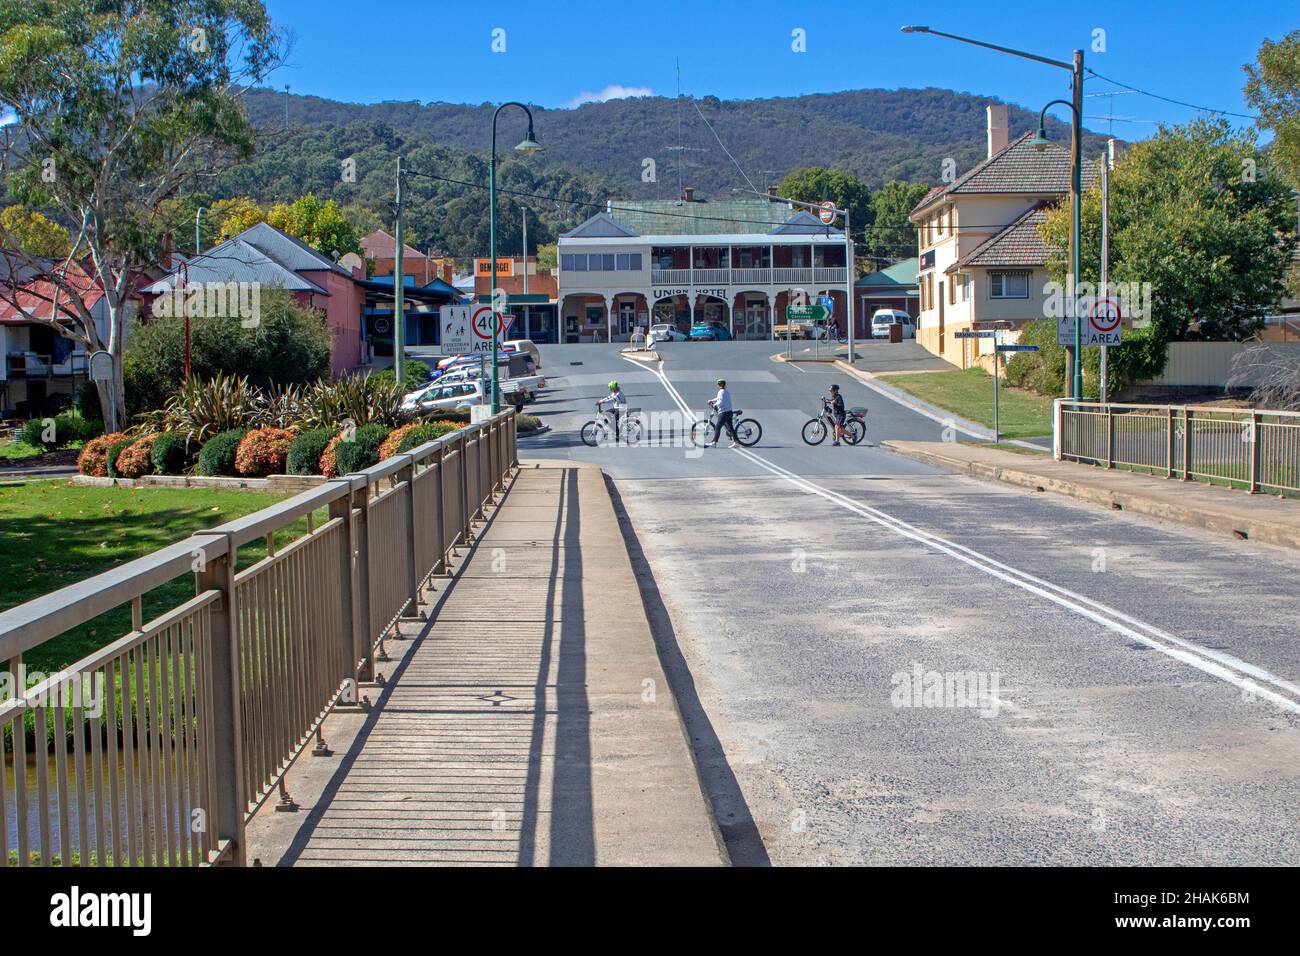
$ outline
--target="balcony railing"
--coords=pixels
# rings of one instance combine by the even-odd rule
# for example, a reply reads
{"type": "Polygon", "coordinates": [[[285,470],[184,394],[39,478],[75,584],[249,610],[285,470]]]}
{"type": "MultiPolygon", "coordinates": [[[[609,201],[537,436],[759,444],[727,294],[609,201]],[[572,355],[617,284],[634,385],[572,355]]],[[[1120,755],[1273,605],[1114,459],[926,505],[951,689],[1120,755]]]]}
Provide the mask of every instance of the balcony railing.
{"type": "Polygon", "coordinates": [[[845,267],[818,267],[814,269],[814,281],[818,283],[845,283],[847,276],[845,267]]]}
{"type": "Polygon", "coordinates": [[[652,270],[651,277],[653,285],[669,285],[706,286],[752,284],[769,284],[784,285],[813,283],[831,285],[843,284],[847,279],[847,268],[842,266],[808,268],[737,268],[652,270]]]}
{"type": "Polygon", "coordinates": [[[795,283],[809,283],[813,281],[813,268],[774,268],[772,281],[779,285],[795,283]]]}
{"type": "Polygon", "coordinates": [[[652,284],[682,285],[691,283],[691,269],[652,269],[652,284]]]}
{"type": "Polygon", "coordinates": [[[715,268],[711,269],[695,268],[693,272],[694,283],[710,285],[724,284],[729,282],[730,270],[726,268],[715,268]]]}
{"type": "Polygon", "coordinates": [[[732,272],[732,282],[736,284],[770,284],[772,280],[772,268],[736,268],[732,272]]]}

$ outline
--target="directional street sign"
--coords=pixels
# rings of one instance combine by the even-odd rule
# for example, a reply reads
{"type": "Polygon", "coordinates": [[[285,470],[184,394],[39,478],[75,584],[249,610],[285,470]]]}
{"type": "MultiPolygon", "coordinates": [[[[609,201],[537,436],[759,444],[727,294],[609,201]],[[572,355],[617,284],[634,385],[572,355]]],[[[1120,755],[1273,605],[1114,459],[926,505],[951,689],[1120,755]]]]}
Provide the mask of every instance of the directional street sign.
{"type": "Polygon", "coordinates": [[[1004,344],[1000,344],[995,347],[1000,352],[1037,352],[1039,347],[1034,345],[1004,344]]]}
{"type": "Polygon", "coordinates": [[[786,315],[787,321],[806,321],[815,322],[829,317],[831,313],[823,304],[803,306],[787,306],[786,315]]]}
{"type": "Polygon", "coordinates": [[[962,339],[975,338],[994,338],[997,330],[985,329],[979,330],[963,330],[953,333],[954,338],[962,339]]]}

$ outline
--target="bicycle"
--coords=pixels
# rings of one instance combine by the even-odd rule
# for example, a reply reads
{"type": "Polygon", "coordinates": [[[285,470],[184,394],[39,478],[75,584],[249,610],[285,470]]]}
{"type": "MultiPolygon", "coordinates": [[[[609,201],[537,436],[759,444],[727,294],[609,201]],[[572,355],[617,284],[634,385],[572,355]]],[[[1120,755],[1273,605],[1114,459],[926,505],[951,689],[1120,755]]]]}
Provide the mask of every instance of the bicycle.
{"type": "Polygon", "coordinates": [[[641,411],[639,408],[625,407],[618,409],[618,432],[611,435],[614,429],[609,419],[609,415],[603,411],[602,405],[598,403],[596,409],[597,418],[586,422],[580,430],[581,440],[588,446],[594,447],[604,444],[616,443],[620,439],[627,445],[637,444],[641,438],[642,424],[639,418],[635,417],[641,411]]]}
{"type": "MultiPolygon", "coordinates": [[[[819,445],[829,434],[833,434],[834,428],[830,402],[823,397],[821,413],[807,422],[802,428],[802,437],[805,443],[811,446],[819,445]]],[[[847,410],[844,425],[844,440],[851,445],[858,445],[865,437],[866,432],[865,419],[868,411],[867,407],[855,407],[847,410]]]]}
{"type": "MultiPolygon", "coordinates": [[[[744,447],[752,447],[761,439],[762,427],[756,420],[743,418],[743,410],[733,410],[732,423],[737,443],[744,447]]],[[[690,440],[693,446],[700,447],[712,440],[714,431],[714,424],[717,419],[717,410],[711,410],[707,418],[698,421],[691,427],[690,440]]]]}

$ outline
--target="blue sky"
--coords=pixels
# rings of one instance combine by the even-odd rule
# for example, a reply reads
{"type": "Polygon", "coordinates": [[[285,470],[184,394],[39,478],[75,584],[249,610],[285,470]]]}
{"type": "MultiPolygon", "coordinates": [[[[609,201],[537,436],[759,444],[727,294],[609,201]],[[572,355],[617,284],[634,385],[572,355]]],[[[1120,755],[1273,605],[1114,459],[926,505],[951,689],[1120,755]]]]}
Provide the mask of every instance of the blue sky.
{"type": "MultiPolygon", "coordinates": [[[[680,59],[683,92],[736,99],[856,89],[934,86],[999,97],[1031,109],[1068,92],[1066,72],[934,37],[901,34],[898,27],[914,22],[1067,61],[1074,47],[1085,49],[1086,65],[1110,78],[1175,99],[1244,114],[1242,64],[1252,61],[1261,41],[1300,27],[1294,6],[1277,2],[1207,0],[1073,3],[1027,2],[896,4],[821,2],[623,0],[438,4],[413,0],[372,0],[364,4],[331,0],[267,0],[273,17],[297,36],[291,61],[272,78],[273,86],[352,102],[407,100],[473,103],[519,99],[554,108],[628,89],[672,96],[676,91],[675,62],[680,59]],[[795,29],[805,31],[806,53],[791,50],[795,29]],[[492,52],[494,30],[504,30],[505,53],[492,52]],[[1094,30],[1104,30],[1105,52],[1093,52],[1094,30]]],[[[1141,138],[1155,129],[1151,121],[1183,122],[1196,111],[1135,94],[1088,98],[1084,113],[1095,118],[1109,114],[1145,122],[1115,121],[1114,132],[1125,139],[1141,138]]],[[[1094,78],[1086,87],[1091,93],[1118,89],[1094,78]]],[[[1089,118],[1086,125],[1101,132],[1110,126],[1105,119],[1089,118]]]]}

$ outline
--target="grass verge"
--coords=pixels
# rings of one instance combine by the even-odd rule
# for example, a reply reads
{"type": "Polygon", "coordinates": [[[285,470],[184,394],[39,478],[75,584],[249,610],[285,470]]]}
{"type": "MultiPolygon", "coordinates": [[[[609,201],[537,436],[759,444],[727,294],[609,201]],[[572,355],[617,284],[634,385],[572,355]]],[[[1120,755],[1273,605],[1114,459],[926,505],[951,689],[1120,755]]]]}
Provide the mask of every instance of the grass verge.
{"type": "MultiPolygon", "coordinates": [[[[978,368],[951,371],[881,375],[881,381],[905,391],[917,398],[989,428],[994,426],[994,383],[991,375],[978,368]]],[[[1005,438],[1023,438],[1050,435],[1052,431],[1052,400],[1034,393],[1008,387],[1003,381],[999,388],[999,414],[1001,435],[1005,438]]]]}

